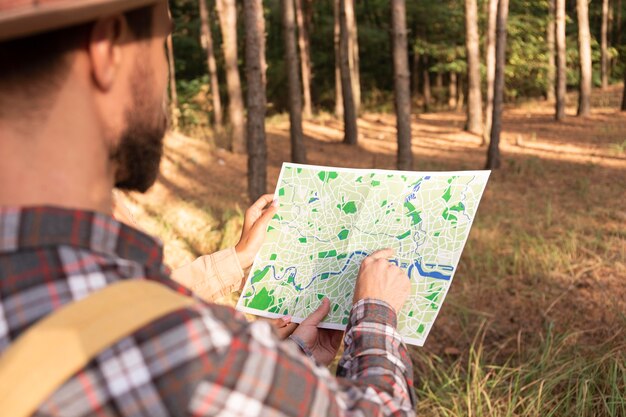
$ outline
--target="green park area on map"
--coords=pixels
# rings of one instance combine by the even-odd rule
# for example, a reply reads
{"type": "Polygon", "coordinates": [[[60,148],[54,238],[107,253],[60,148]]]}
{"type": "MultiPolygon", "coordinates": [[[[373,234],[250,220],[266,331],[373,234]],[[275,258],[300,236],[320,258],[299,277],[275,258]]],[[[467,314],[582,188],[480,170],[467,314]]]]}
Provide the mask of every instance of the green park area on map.
{"type": "Polygon", "coordinates": [[[356,277],[362,260],[377,249],[390,248],[395,249],[395,257],[391,260],[406,271],[412,283],[411,295],[398,315],[398,330],[407,343],[423,345],[443,302],[455,272],[489,175],[489,171],[445,172],[408,172],[320,167],[284,163],[276,190],[279,209],[269,226],[265,242],[254,263],[238,304],[239,310],[266,317],[292,316],[295,323],[302,320],[318,307],[322,298],[329,297],[332,308],[321,326],[340,329],[347,325],[356,277]]]}

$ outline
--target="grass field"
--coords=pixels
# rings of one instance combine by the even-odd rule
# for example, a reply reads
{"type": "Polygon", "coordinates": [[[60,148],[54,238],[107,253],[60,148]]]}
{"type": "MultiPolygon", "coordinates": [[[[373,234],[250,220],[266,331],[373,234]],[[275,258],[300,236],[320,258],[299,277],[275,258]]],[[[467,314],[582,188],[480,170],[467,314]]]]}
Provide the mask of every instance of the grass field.
{"type": "MultiPolygon", "coordinates": [[[[448,297],[424,348],[411,348],[414,359],[419,416],[626,416],[626,113],[614,110],[621,88],[593,95],[596,106],[592,116],[583,120],[573,117],[575,108],[568,108],[569,117],[560,125],[552,120],[550,104],[531,102],[506,110],[502,143],[503,166],[490,180],[448,297]]],[[[141,227],[164,240],[167,263],[174,267],[201,255],[236,243],[246,206],[246,158],[217,148],[212,136],[171,134],[166,141],[166,151],[158,184],[146,195],[126,195],[127,204],[141,227]]],[[[392,115],[367,113],[359,120],[360,144],[356,149],[340,143],[342,122],[323,114],[304,124],[310,164],[394,169],[395,157],[395,121],[392,115]]],[[[413,116],[415,170],[482,169],[486,151],[478,138],[462,131],[464,115],[453,111],[413,116]]],[[[269,183],[274,185],[282,162],[289,159],[288,121],[280,115],[268,121],[269,183]]]]}

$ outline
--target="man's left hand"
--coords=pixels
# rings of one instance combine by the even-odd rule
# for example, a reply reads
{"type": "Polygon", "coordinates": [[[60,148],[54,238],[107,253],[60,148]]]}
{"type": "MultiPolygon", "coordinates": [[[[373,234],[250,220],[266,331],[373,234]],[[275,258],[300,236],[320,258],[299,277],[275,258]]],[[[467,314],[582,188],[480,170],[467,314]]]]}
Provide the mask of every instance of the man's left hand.
{"type": "Polygon", "coordinates": [[[251,266],[257,253],[263,243],[268,225],[270,221],[277,211],[277,205],[273,203],[273,194],[266,194],[259,198],[245,213],[244,222],[241,238],[235,248],[241,267],[245,270],[251,266]]]}
{"type": "Polygon", "coordinates": [[[321,305],[302,322],[295,330],[292,334],[301,340],[312,354],[318,364],[326,366],[330,364],[335,357],[342,341],[344,332],[339,330],[323,329],[318,328],[319,323],[324,319],[330,310],[330,299],[324,298],[321,305]]]}

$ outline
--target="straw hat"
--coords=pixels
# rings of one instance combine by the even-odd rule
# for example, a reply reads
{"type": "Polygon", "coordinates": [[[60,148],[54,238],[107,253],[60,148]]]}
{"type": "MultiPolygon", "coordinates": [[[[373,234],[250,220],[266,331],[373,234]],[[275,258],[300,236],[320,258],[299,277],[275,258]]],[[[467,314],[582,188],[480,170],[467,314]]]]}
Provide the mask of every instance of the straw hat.
{"type": "Polygon", "coordinates": [[[159,0],[0,0],[0,42],[26,36],[71,26],[95,20],[99,17],[140,8],[161,1],[159,0]]]}

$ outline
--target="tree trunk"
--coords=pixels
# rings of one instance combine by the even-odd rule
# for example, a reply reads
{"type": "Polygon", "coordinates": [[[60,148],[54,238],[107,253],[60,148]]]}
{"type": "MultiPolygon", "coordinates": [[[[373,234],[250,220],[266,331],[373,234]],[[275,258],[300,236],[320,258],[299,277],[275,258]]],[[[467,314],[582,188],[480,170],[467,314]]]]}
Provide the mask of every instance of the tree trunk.
{"type": "Polygon", "coordinates": [[[292,162],[301,163],[306,163],[306,152],[304,144],[304,138],[302,126],[302,96],[299,72],[299,66],[296,42],[296,34],[294,6],[294,0],[282,0],[283,28],[284,32],[285,54],[285,60],[287,73],[288,83],[290,126],[291,148],[292,162]]]}
{"type": "Polygon", "coordinates": [[[468,67],[468,96],[467,115],[466,130],[471,133],[482,136],[483,128],[481,88],[479,41],[478,26],[477,0],[465,0],[466,34],[467,63],[468,67]]]}
{"type": "Polygon", "coordinates": [[[589,115],[591,111],[592,69],[591,52],[590,39],[591,39],[589,26],[588,9],[588,0],[577,0],[577,11],[579,31],[578,30],[579,50],[580,80],[579,87],[579,102],[577,115],[583,117],[589,115]]]}
{"type": "Polygon", "coordinates": [[[555,79],[556,75],[555,50],[555,0],[549,0],[549,20],[548,20],[546,37],[548,53],[548,67],[547,72],[546,95],[546,99],[550,102],[555,101],[555,79]]]}
{"type": "Polygon", "coordinates": [[[214,46],[211,32],[209,11],[206,4],[206,0],[199,0],[201,23],[201,43],[205,50],[207,57],[207,66],[210,78],[210,90],[212,101],[215,129],[219,132],[221,132],[223,128],[223,115],[221,101],[219,91],[219,82],[217,72],[217,68],[214,51],[214,46]]]}
{"type": "Polygon", "coordinates": [[[457,77],[458,81],[457,94],[458,96],[456,108],[457,111],[462,111],[465,103],[465,93],[464,80],[462,75],[458,76],[457,77]]]}
{"type": "Polygon", "coordinates": [[[264,57],[265,51],[265,25],[262,0],[244,0],[244,8],[245,34],[246,38],[245,49],[247,92],[247,132],[248,170],[248,195],[251,202],[255,201],[266,192],[266,182],[267,152],[265,131],[266,97],[265,61],[264,57]]]}
{"type": "Polygon", "coordinates": [[[506,56],[507,27],[509,0],[499,0],[497,20],[496,55],[496,65],[494,95],[494,101],[491,133],[488,151],[486,169],[495,169],[499,168],[501,164],[499,146],[502,123],[503,106],[506,56]]]}
{"type": "Polygon", "coordinates": [[[223,42],[223,50],[225,61],[225,66],[226,78],[229,100],[228,112],[230,124],[232,128],[232,150],[236,153],[245,153],[246,149],[246,143],[244,121],[244,109],[240,76],[238,66],[237,39],[237,20],[236,0],[216,0],[223,42]]]}
{"type": "Polygon", "coordinates": [[[171,126],[175,131],[178,127],[179,106],[178,102],[176,85],[175,66],[173,49],[172,38],[171,34],[167,39],[168,65],[169,63],[169,79],[170,101],[170,116],[171,126]]]}
{"type": "Polygon", "coordinates": [[[451,110],[452,110],[456,109],[457,103],[457,75],[455,72],[451,72],[449,76],[449,98],[448,105],[451,110]]]}
{"type": "Polygon", "coordinates": [[[613,34],[613,45],[620,45],[622,40],[622,29],[623,25],[622,18],[622,0],[617,0],[615,4],[615,26],[613,34]]]}
{"type": "Polygon", "coordinates": [[[416,98],[419,94],[419,90],[420,84],[419,85],[420,69],[420,57],[419,53],[415,51],[413,56],[412,65],[412,78],[411,89],[412,93],[416,98]]]}
{"type": "Polygon", "coordinates": [[[312,105],[311,87],[312,79],[312,67],[310,55],[310,43],[304,11],[302,3],[302,0],[295,0],[295,4],[296,18],[298,30],[298,42],[302,75],[303,97],[303,114],[305,118],[311,118],[313,114],[312,105]]]}
{"type": "Polygon", "coordinates": [[[621,109],[622,111],[626,111],[626,69],[624,69],[624,88],[622,100],[621,109]]]}
{"type": "Polygon", "coordinates": [[[334,41],[335,63],[335,114],[337,118],[343,118],[343,101],[341,81],[341,64],[340,41],[340,6],[341,0],[333,0],[334,20],[334,41]]]}
{"type": "Polygon", "coordinates": [[[608,44],[608,28],[609,6],[609,0],[602,0],[602,12],[601,35],[601,85],[602,89],[606,89],[608,87],[609,67],[608,44]]]}
{"type": "Polygon", "coordinates": [[[423,57],[423,85],[424,107],[424,111],[427,112],[430,110],[432,98],[431,92],[430,77],[430,72],[429,57],[425,55],[423,57]]]}
{"type": "Polygon", "coordinates": [[[626,56],[624,56],[623,60],[622,60],[624,64],[624,87],[622,101],[621,107],[621,111],[626,111],[626,56]]]}
{"type": "Polygon", "coordinates": [[[397,139],[398,143],[397,166],[398,170],[412,170],[411,123],[411,103],[410,74],[408,62],[408,51],[406,21],[406,11],[405,0],[392,0],[391,7],[391,14],[393,45],[394,84],[396,115],[397,115],[397,139]]]}
{"type": "Polygon", "coordinates": [[[344,6],[346,17],[346,22],[349,39],[349,55],[353,95],[356,114],[360,114],[361,100],[360,67],[358,39],[358,33],[355,10],[355,0],[344,0],[344,6]]]}
{"type": "Polygon", "coordinates": [[[438,89],[442,89],[443,87],[443,73],[441,72],[437,72],[435,80],[435,84],[438,89]]]}
{"type": "Polygon", "coordinates": [[[358,141],[357,115],[356,110],[352,87],[352,72],[350,68],[350,55],[349,40],[350,36],[348,28],[345,4],[347,0],[340,0],[340,44],[341,66],[341,80],[343,101],[344,131],[344,143],[356,145],[358,141]]]}
{"type": "Polygon", "coordinates": [[[567,70],[566,63],[566,9],[565,11],[566,0],[556,0],[556,15],[555,19],[556,35],[556,89],[555,120],[560,121],[565,120],[566,94],[567,70]]]}
{"type": "Polygon", "coordinates": [[[493,112],[494,84],[495,76],[496,42],[496,28],[498,5],[498,0],[489,0],[488,7],[487,45],[486,50],[487,93],[485,115],[485,125],[482,140],[482,145],[489,143],[491,131],[493,112]]]}

